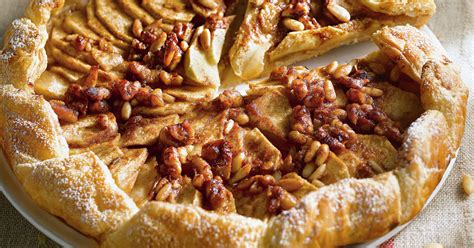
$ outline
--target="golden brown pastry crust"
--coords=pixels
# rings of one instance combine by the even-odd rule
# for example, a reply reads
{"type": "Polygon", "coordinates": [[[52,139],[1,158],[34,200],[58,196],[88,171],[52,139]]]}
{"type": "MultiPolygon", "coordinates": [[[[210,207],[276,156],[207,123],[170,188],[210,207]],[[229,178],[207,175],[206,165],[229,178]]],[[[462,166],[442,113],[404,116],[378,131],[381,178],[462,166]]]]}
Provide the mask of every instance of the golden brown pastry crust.
{"type": "MultiPolygon", "coordinates": [[[[467,91],[460,80],[459,75],[439,48],[431,47],[434,53],[443,56],[429,56],[422,46],[429,40],[414,28],[385,28],[375,36],[375,40],[383,51],[414,77],[421,86],[421,99],[426,112],[410,126],[400,153],[398,168],[371,179],[358,180],[346,179],[305,196],[297,207],[272,218],[267,224],[259,220],[235,215],[219,215],[191,205],[180,205],[157,202],[149,203],[132,217],[137,210],[135,204],[115,183],[107,168],[94,153],[90,152],[67,157],[68,151],[56,116],[44,99],[13,87],[30,90],[29,82],[33,82],[43,72],[46,61],[42,31],[51,10],[33,1],[26,13],[28,18],[20,20],[21,27],[13,27],[7,36],[7,42],[1,54],[2,61],[0,75],[2,83],[14,85],[1,86],[0,130],[5,130],[0,136],[4,150],[9,158],[15,172],[27,191],[38,204],[80,231],[100,240],[106,233],[104,245],[110,247],[135,245],[169,247],[182,246],[235,247],[318,246],[329,247],[366,241],[384,234],[394,227],[411,219],[418,213],[438,183],[453,152],[459,147],[464,127],[467,91]],[[396,32],[405,32],[409,34],[399,37],[407,43],[416,38],[411,55],[404,60],[398,60],[389,52],[398,51],[407,52],[390,42],[378,42],[380,36],[388,36],[396,32]],[[15,113],[24,125],[24,132],[10,132],[19,123],[6,118],[15,113]],[[10,42],[13,37],[29,37],[31,42],[10,42]]],[[[385,12],[388,5],[376,5],[372,0],[370,7],[385,12]]],[[[421,9],[425,2],[429,8],[432,1],[416,1],[421,9]]]]}
{"type": "Polygon", "coordinates": [[[15,167],[15,173],[27,192],[37,204],[51,213],[63,219],[70,225],[87,235],[97,238],[118,226],[132,216],[138,210],[132,199],[117,187],[106,165],[92,152],[90,152],[63,158],[52,159],[41,162],[21,164],[15,167]]]}
{"type": "Polygon", "coordinates": [[[25,14],[25,18],[14,20],[4,37],[4,48],[0,52],[0,83],[5,84],[11,84],[18,88],[33,92],[34,83],[47,67],[47,56],[44,48],[48,38],[47,25],[53,9],[63,6],[64,0],[52,0],[48,1],[32,0],[27,7],[25,14]]]}
{"type": "Polygon", "coordinates": [[[145,206],[129,221],[110,236],[103,245],[105,247],[130,247],[134,246],[141,247],[258,247],[260,239],[266,227],[265,223],[257,219],[250,218],[235,214],[223,215],[206,211],[198,207],[191,205],[179,205],[161,202],[150,202],[145,206]]]}
{"type": "Polygon", "coordinates": [[[65,139],[62,135],[62,131],[57,117],[50,105],[42,96],[32,95],[23,90],[17,89],[10,85],[0,85],[0,140],[2,140],[2,147],[12,167],[22,163],[32,162],[45,160],[53,158],[63,158],[69,156],[69,149],[65,139]]]}
{"type": "Polygon", "coordinates": [[[448,58],[445,50],[441,47],[430,40],[420,31],[410,26],[398,26],[391,28],[386,27],[374,34],[373,40],[386,55],[399,65],[402,71],[420,84],[421,99],[424,109],[431,109],[438,110],[443,113],[450,128],[450,137],[453,147],[458,148],[460,144],[465,125],[467,100],[469,92],[467,88],[462,82],[459,72],[453,62],[448,58]]]}

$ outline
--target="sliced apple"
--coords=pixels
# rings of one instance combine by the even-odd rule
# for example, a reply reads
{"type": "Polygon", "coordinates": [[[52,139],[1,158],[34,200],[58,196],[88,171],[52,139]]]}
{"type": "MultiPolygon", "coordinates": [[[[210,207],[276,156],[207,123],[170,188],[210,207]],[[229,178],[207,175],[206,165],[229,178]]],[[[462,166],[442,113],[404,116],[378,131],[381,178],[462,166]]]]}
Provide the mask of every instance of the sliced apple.
{"type": "Polygon", "coordinates": [[[203,49],[199,41],[199,36],[203,31],[205,27],[201,26],[197,28],[197,29],[184,59],[185,75],[194,82],[193,83],[200,85],[213,86],[220,86],[220,81],[218,63],[221,56],[227,29],[217,29],[212,32],[212,37],[210,49],[203,49]]]}
{"type": "Polygon", "coordinates": [[[45,71],[35,83],[35,93],[42,95],[49,99],[56,99],[60,100],[64,99],[65,94],[69,86],[69,82],[61,76],[55,73],[49,71],[45,71]]]}

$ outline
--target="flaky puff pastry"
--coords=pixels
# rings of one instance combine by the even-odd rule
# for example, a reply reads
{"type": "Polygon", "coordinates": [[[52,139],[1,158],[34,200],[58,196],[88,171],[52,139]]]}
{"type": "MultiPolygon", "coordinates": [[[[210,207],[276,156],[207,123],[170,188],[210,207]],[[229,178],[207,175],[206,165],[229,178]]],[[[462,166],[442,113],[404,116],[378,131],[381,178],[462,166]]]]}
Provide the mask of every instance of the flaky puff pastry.
{"type": "Polygon", "coordinates": [[[130,197],[117,187],[107,166],[92,152],[67,157],[65,158],[57,158],[35,163],[27,163],[16,166],[14,171],[26,191],[36,203],[49,212],[61,218],[70,225],[85,234],[98,239],[105,233],[116,228],[138,211],[136,205],[130,197]]]}
{"type": "Polygon", "coordinates": [[[45,49],[45,45],[48,38],[47,24],[53,11],[64,4],[64,0],[32,0],[27,7],[24,18],[14,20],[4,36],[3,50],[0,51],[0,84],[11,84],[18,88],[33,92],[35,82],[45,70],[47,66],[47,57],[45,49]]]}
{"type": "Polygon", "coordinates": [[[246,217],[236,214],[222,215],[204,210],[198,207],[191,205],[179,205],[161,202],[151,202],[146,205],[129,221],[110,236],[103,245],[103,247],[216,247],[255,247],[259,246],[266,224],[260,220],[246,217]]]}
{"type": "Polygon", "coordinates": [[[62,135],[62,131],[57,117],[50,105],[42,96],[32,95],[23,90],[17,89],[10,85],[0,85],[0,139],[4,151],[12,167],[22,163],[40,161],[53,158],[63,158],[69,156],[69,149],[66,140],[62,135]]]}
{"type": "Polygon", "coordinates": [[[450,137],[453,147],[459,147],[461,142],[462,135],[464,132],[466,113],[466,107],[469,90],[463,84],[458,70],[448,57],[444,49],[430,40],[421,32],[410,26],[399,26],[392,28],[384,28],[373,35],[373,39],[383,53],[396,62],[402,71],[420,84],[421,98],[424,109],[434,109],[443,113],[448,122],[450,133],[450,137]]]}
{"type": "Polygon", "coordinates": [[[371,34],[384,26],[393,26],[403,24],[409,24],[419,27],[426,23],[435,12],[436,6],[433,0],[419,0],[401,1],[393,0],[387,1],[359,0],[355,1],[337,0],[328,1],[332,3],[344,6],[354,19],[346,23],[309,30],[288,32],[279,42],[280,31],[278,25],[280,18],[282,1],[274,1],[261,5],[255,0],[249,0],[246,14],[237,34],[234,43],[229,52],[229,60],[233,73],[226,71],[223,81],[228,82],[235,80],[235,76],[245,79],[251,79],[268,74],[276,67],[290,64],[317,56],[337,47],[369,39],[371,34]],[[358,17],[363,13],[363,17],[358,17]]]}

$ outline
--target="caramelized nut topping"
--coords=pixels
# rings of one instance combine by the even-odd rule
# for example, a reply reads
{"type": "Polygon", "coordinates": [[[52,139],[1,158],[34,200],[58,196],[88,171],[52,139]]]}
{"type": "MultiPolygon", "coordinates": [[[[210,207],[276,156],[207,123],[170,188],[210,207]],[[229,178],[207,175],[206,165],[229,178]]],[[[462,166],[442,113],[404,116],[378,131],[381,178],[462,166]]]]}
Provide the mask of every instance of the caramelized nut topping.
{"type": "Polygon", "coordinates": [[[159,139],[162,145],[166,146],[181,147],[179,146],[189,145],[193,143],[194,139],[194,131],[188,121],[184,121],[184,122],[179,124],[168,126],[162,129],[160,133],[159,139]]]}
{"type": "Polygon", "coordinates": [[[78,112],[66,106],[64,102],[56,100],[52,100],[51,99],[50,104],[52,108],[57,115],[59,119],[59,120],[72,123],[77,121],[78,119],[78,112]]]}
{"type": "Polygon", "coordinates": [[[214,175],[219,176],[225,180],[229,180],[231,174],[232,164],[232,144],[227,141],[223,140],[219,140],[211,142],[205,144],[202,149],[202,157],[208,162],[212,169],[214,175]]]}
{"type": "Polygon", "coordinates": [[[270,188],[270,190],[268,194],[269,195],[269,199],[267,207],[269,212],[273,214],[277,214],[284,210],[287,210],[292,208],[296,206],[297,202],[296,198],[281,187],[279,186],[275,186],[270,188]]]}

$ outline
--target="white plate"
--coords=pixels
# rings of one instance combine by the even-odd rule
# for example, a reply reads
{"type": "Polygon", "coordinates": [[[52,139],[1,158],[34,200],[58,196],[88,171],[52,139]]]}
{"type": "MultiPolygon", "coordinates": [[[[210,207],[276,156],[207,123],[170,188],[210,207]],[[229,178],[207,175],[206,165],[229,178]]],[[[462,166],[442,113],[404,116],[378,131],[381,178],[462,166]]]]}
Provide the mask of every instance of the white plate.
{"type": "MultiPolygon", "coordinates": [[[[0,189],[13,206],[33,225],[47,236],[62,246],[67,247],[99,247],[96,241],[80,233],[63,222],[37,206],[25,192],[8,165],[3,152],[0,152],[0,189]]],[[[372,42],[363,42],[360,43],[335,49],[328,53],[314,59],[299,63],[297,64],[309,67],[309,68],[326,65],[335,60],[339,62],[347,62],[353,59],[362,57],[373,51],[378,49],[372,42]]],[[[375,247],[381,244],[395,235],[408,225],[409,223],[397,227],[385,235],[372,241],[361,244],[353,247],[375,247]]],[[[452,159],[440,182],[428,200],[424,207],[427,205],[438,192],[444,183],[454,165],[455,159],[452,159]]],[[[439,42],[430,30],[426,27],[422,29],[439,45],[439,42]]],[[[7,2],[11,4],[16,1],[1,0],[2,3],[7,2]]],[[[11,15],[6,17],[0,17],[0,22],[7,18],[9,19],[11,15]]]]}

